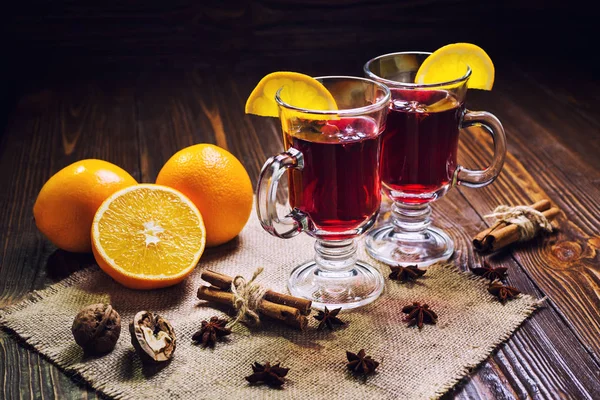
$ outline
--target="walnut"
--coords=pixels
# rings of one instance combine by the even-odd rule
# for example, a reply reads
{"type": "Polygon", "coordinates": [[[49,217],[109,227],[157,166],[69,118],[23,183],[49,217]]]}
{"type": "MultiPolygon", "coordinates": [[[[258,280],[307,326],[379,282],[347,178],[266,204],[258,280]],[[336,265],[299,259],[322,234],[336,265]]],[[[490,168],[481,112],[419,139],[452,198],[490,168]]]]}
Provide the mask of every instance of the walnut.
{"type": "Polygon", "coordinates": [[[121,320],[117,311],[113,309],[111,305],[107,304],[92,304],[81,310],[74,319],[71,330],[77,344],[82,347],[85,353],[95,355],[103,354],[113,350],[120,335],[121,329],[121,320]]]}
{"type": "Polygon", "coordinates": [[[134,319],[130,324],[130,331],[132,343],[143,363],[160,363],[170,360],[176,347],[176,338],[174,329],[168,321],[159,315],[154,315],[150,312],[146,311],[140,311],[135,315],[134,319]]]}

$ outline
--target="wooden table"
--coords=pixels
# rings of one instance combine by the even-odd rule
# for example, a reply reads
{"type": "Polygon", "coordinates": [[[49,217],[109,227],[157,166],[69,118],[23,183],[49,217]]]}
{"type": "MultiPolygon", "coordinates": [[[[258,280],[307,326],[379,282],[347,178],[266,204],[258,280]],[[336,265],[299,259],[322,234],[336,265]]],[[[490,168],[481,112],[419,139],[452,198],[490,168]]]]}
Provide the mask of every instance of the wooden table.
{"type": "MultiPolygon", "coordinates": [[[[499,204],[528,204],[547,197],[565,213],[559,217],[560,231],[550,237],[519,245],[491,257],[492,263],[509,267],[509,283],[526,293],[547,298],[546,306],[535,314],[516,333],[447,397],[466,398],[591,398],[600,396],[600,158],[600,120],[597,110],[599,81],[579,72],[566,78],[561,70],[546,70],[507,58],[496,62],[497,78],[493,92],[469,92],[467,107],[492,111],[502,120],[507,132],[509,152],[503,172],[497,181],[484,189],[456,188],[433,206],[436,223],[447,229],[456,242],[458,265],[478,265],[483,257],[473,252],[470,240],[490,222],[482,217],[499,204]]],[[[91,257],[59,253],[36,229],[32,214],[33,203],[44,182],[54,173],[74,161],[86,158],[101,158],[120,165],[141,182],[153,182],[163,163],[177,150],[196,143],[211,142],[228,149],[243,162],[254,182],[265,159],[283,149],[277,120],[244,115],[243,108],[247,96],[260,77],[274,70],[292,69],[315,75],[337,73],[361,75],[361,64],[334,64],[312,60],[300,63],[283,60],[262,64],[253,59],[231,66],[208,63],[162,67],[141,66],[112,71],[50,73],[18,87],[2,122],[0,142],[0,245],[0,307],[16,303],[33,290],[43,288],[94,261],[91,257]]],[[[96,398],[96,393],[66,375],[5,332],[0,332],[0,398],[96,398]]],[[[471,167],[483,167],[490,158],[490,141],[484,133],[474,129],[461,134],[460,162],[471,167]]],[[[365,60],[375,54],[362,53],[356,58],[365,60]]]]}

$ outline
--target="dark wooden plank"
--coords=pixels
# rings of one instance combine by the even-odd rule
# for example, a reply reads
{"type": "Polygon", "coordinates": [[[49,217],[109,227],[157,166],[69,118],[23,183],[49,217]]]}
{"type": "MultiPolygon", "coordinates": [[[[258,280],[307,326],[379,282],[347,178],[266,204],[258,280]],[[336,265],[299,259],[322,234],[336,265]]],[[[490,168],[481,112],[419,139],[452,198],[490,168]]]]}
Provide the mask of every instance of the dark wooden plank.
{"type": "Polygon", "coordinates": [[[0,278],[0,301],[4,304],[32,289],[32,285],[41,286],[36,274],[50,251],[36,230],[31,211],[38,192],[44,182],[51,167],[50,150],[59,138],[54,134],[58,132],[59,121],[54,119],[57,113],[56,103],[51,102],[49,92],[42,91],[22,98],[9,122],[0,147],[0,166],[7,172],[0,177],[4,189],[0,195],[1,206],[0,211],[0,243],[2,243],[0,278]]]}
{"type": "MultiPolygon", "coordinates": [[[[452,395],[469,398],[477,397],[486,398],[518,398],[535,397],[537,393],[563,393],[572,398],[587,398],[589,394],[600,389],[595,372],[598,366],[577,341],[575,335],[569,331],[557,313],[549,307],[537,312],[496,354],[492,359],[487,361],[464,386],[458,388],[452,395]]],[[[476,216],[470,205],[455,190],[434,205],[434,216],[440,225],[447,229],[462,252],[457,263],[462,266],[480,264],[482,257],[472,252],[469,238],[483,226],[483,221],[476,216]]],[[[509,282],[523,291],[539,297],[543,296],[536,286],[510,257],[493,258],[493,264],[508,267],[510,276],[509,282]]]]}
{"type": "MultiPolygon", "coordinates": [[[[548,398],[559,392],[570,398],[591,398],[591,394],[600,390],[600,384],[597,373],[599,365],[582,346],[575,335],[567,326],[560,315],[551,307],[546,307],[536,313],[533,318],[526,322],[504,346],[475,373],[474,377],[449,395],[470,398],[476,393],[476,397],[489,398],[519,398],[534,397],[544,392],[548,398]]],[[[448,231],[461,251],[456,263],[464,268],[468,265],[479,265],[482,261],[482,256],[473,252],[470,241],[474,234],[484,226],[484,222],[471,205],[458,190],[454,190],[434,205],[434,217],[437,223],[448,231]]],[[[509,283],[523,291],[541,298],[543,294],[520,266],[507,254],[499,254],[488,261],[509,268],[509,283]]]]}
{"type": "Polygon", "coordinates": [[[191,80],[189,71],[177,70],[146,72],[139,79],[136,84],[137,129],[139,136],[139,151],[141,156],[142,182],[154,182],[162,166],[174,153],[183,148],[198,143],[216,143],[216,137],[213,133],[211,122],[202,108],[202,104],[206,105],[207,99],[203,99],[201,94],[194,98],[195,92],[187,85],[192,85],[199,93],[204,93],[204,84],[201,79],[191,80]],[[166,79],[157,79],[157,75],[170,77],[166,79]]]}
{"type": "MultiPolygon", "coordinates": [[[[198,67],[185,70],[167,70],[148,72],[138,81],[137,102],[143,182],[153,182],[162,166],[176,151],[193,144],[208,143],[219,145],[234,154],[245,166],[253,182],[255,182],[261,167],[267,157],[280,151],[281,141],[278,132],[278,120],[243,115],[243,106],[248,93],[236,86],[239,79],[220,74],[213,69],[198,67]],[[157,73],[164,77],[158,82],[157,73]]],[[[257,82],[251,81],[252,87],[257,82]]]]}
{"type": "MultiPolygon", "coordinates": [[[[579,64],[565,66],[559,69],[560,73],[554,68],[545,68],[537,63],[533,66],[510,63],[502,66],[506,71],[501,71],[493,94],[493,98],[518,99],[518,103],[511,102],[514,111],[515,106],[522,109],[524,114],[544,130],[550,132],[554,140],[560,143],[561,148],[567,148],[574,155],[596,170],[600,170],[600,158],[596,155],[600,154],[600,117],[595,109],[600,101],[600,85],[585,68],[579,68],[579,64]]],[[[490,97],[487,93],[473,92],[474,98],[484,100],[490,97]]]]}
{"type": "Polygon", "coordinates": [[[0,330],[0,365],[6,363],[10,368],[1,368],[0,389],[0,398],[5,399],[98,399],[103,398],[88,388],[83,382],[74,380],[27,346],[17,344],[14,339],[7,333],[0,330]]]}
{"type": "MultiPolygon", "coordinates": [[[[10,119],[0,147],[0,166],[4,172],[0,178],[3,189],[0,199],[0,241],[2,248],[0,255],[0,307],[16,302],[31,290],[41,288],[55,280],[65,276],[65,262],[71,260],[70,268],[75,269],[88,262],[85,258],[54,253],[54,249],[36,229],[31,210],[38,192],[46,180],[61,168],[77,160],[87,158],[101,158],[115,163],[139,177],[139,162],[135,130],[133,92],[122,80],[108,84],[97,77],[93,82],[57,83],[40,86],[35,90],[22,95],[10,119]]],[[[81,398],[81,391],[76,384],[52,365],[3,333],[0,340],[3,355],[0,359],[0,374],[4,383],[0,388],[0,398],[81,398]]],[[[88,396],[96,398],[92,391],[88,396]]]]}
{"type": "MultiPolygon", "coordinates": [[[[538,242],[536,246],[522,244],[515,247],[514,257],[552,302],[560,313],[576,331],[596,359],[600,361],[600,303],[598,299],[600,291],[600,281],[597,276],[600,269],[597,252],[600,247],[600,189],[597,184],[600,180],[600,171],[586,163],[573,148],[562,145],[560,135],[554,132],[567,128],[557,122],[553,128],[532,117],[527,110],[545,108],[547,103],[539,101],[535,104],[523,102],[517,97],[506,97],[502,94],[486,98],[477,105],[494,111],[502,120],[508,132],[510,153],[502,175],[494,184],[476,191],[467,189],[460,190],[480,215],[484,215],[500,204],[529,204],[542,198],[548,198],[565,212],[565,217],[559,219],[560,231],[548,240],[538,242]],[[535,173],[534,178],[528,171],[535,173]]],[[[461,147],[467,165],[483,165],[490,156],[488,146],[477,145],[483,140],[481,131],[474,129],[471,135],[463,135],[465,145],[461,147]]],[[[590,123],[583,132],[593,133],[594,125],[590,123]]],[[[548,98],[548,107],[552,107],[552,99],[548,98]]]]}

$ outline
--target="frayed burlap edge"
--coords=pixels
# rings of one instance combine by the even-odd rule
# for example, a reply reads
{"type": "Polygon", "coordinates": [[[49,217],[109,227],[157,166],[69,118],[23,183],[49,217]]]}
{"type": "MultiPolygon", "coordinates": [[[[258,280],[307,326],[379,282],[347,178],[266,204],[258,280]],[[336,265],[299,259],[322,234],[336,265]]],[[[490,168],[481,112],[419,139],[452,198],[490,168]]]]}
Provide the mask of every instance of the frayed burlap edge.
{"type": "MultiPolygon", "coordinates": [[[[119,399],[130,399],[134,398],[118,389],[110,387],[95,380],[93,375],[89,374],[85,367],[76,371],[71,369],[68,365],[56,359],[56,356],[47,345],[36,340],[25,332],[16,324],[5,318],[8,316],[57,293],[62,289],[70,287],[81,282],[91,273],[99,271],[98,267],[93,266],[77,272],[70,276],[46,288],[34,291],[27,295],[25,299],[15,304],[10,305],[0,310],[0,327],[15,334],[18,342],[24,342],[44,358],[61,369],[78,384],[85,382],[88,388],[104,396],[119,399]]],[[[486,347],[484,355],[463,367],[458,375],[438,389],[435,393],[434,399],[441,397],[465,379],[485,361],[489,358],[489,356],[508,340],[521,325],[531,317],[536,310],[543,306],[546,298],[536,300],[533,296],[526,294],[520,294],[532,304],[522,310],[521,314],[525,319],[510,324],[508,333],[501,336],[497,342],[486,347]]],[[[475,275],[470,272],[461,270],[452,263],[443,263],[438,267],[447,269],[475,282],[480,289],[486,291],[489,283],[487,279],[475,275]]]]}
{"type": "Polygon", "coordinates": [[[100,269],[96,266],[92,266],[80,271],[75,272],[70,276],[46,288],[29,293],[24,300],[0,309],[0,327],[7,331],[16,335],[15,338],[19,344],[25,343],[45,359],[62,370],[63,372],[77,383],[80,384],[78,377],[82,378],[88,389],[92,390],[106,397],[111,397],[117,399],[132,399],[132,397],[116,389],[112,389],[98,382],[84,369],[81,371],[74,371],[70,369],[68,365],[52,357],[56,357],[47,345],[36,340],[10,321],[7,320],[5,316],[15,313],[56,293],[61,289],[70,287],[83,281],[86,276],[100,269]]]}
{"type": "MultiPolygon", "coordinates": [[[[547,298],[535,299],[532,295],[522,293],[519,296],[530,300],[532,304],[523,310],[522,314],[525,318],[521,321],[509,325],[510,332],[505,334],[500,337],[497,343],[487,346],[485,350],[485,354],[482,358],[464,366],[461,371],[461,376],[455,378],[437,390],[436,396],[431,399],[436,399],[442,396],[452,389],[462,381],[469,378],[469,375],[479,367],[484,362],[497,350],[508,341],[518,328],[522,325],[533,315],[535,311],[544,306],[547,298]]],[[[468,271],[464,271],[460,269],[452,263],[443,263],[442,267],[446,268],[465,277],[478,283],[483,290],[486,290],[489,285],[489,280],[474,274],[468,271]]]]}

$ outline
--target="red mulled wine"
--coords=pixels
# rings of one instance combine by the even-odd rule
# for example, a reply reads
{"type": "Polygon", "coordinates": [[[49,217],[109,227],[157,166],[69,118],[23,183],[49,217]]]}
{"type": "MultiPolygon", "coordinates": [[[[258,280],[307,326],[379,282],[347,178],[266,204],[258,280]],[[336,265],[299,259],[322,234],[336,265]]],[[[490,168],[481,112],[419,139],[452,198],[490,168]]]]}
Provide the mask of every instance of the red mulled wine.
{"type": "Polygon", "coordinates": [[[382,136],[382,156],[380,170],[383,187],[386,192],[393,200],[408,203],[419,204],[431,201],[448,189],[457,165],[457,151],[460,120],[465,106],[449,93],[442,90],[418,90],[392,89],[392,100],[385,130],[382,136]]]}
{"type": "MultiPolygon", "coordinates": [[[[291,206],[308,214],[312,223],[316,228],[329,232],[342,232],[358,228],[378,212],[381,198],[380,190],[381,186],[379,172],[380,141],[381,135],[376,123],[372,118],[359,117],[325,121],[306,121],[294,133],[284,132],[284,142],[285,148],[293,147],[303,153],[304,161],[303,170],[289,169],[289,190],[291,206]]],[[[337,239],[344,239],[346,235],[340,235],[337,239]]]]}

